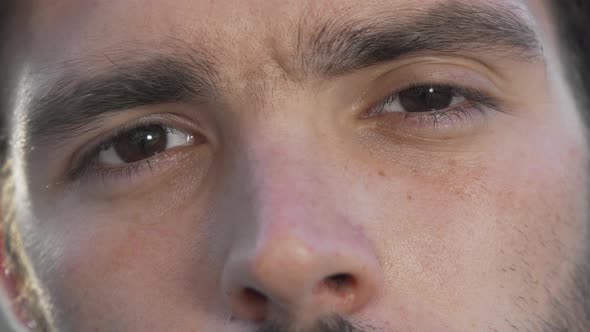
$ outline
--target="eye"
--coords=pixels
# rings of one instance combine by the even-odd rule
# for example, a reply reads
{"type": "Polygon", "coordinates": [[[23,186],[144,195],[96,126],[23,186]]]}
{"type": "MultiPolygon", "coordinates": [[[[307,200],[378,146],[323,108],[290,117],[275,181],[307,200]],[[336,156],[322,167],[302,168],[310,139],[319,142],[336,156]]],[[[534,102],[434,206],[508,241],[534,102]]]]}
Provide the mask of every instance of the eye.
{"type": "Polygon", "coordinates": [[[173,148],[192,144],[194,140],[194,136],[177,129],[157,124],[145,125],[131,129],[120,134],[107,143],[102,145],[97,156],[97,162],[103,165],[114,166],[133,163],[148,159],[173,148]]]}
{"type": "Polygon", "coordinates": [[[466,102],[467,98],[456,91],[456,89],[450,86],[440,86],[430,85],[428,86],[419,86],[406,89],[392,95],[377,106],[376,110],[380,113],[419,113],[441,111],[456,106],[460,105],[466,102]]]}
{"type": "Polygon", "coordinates": [[[396,91],[362,114],[362,119],[379,118],[378,122],[387,133],[404,133],[415,137],[432,139],[449,138],[475,133],[486,124],[488,113],[493,110],[503,112],[500,100],[480,90],[461,86],[454,84],[420,83],[396,91]]]}

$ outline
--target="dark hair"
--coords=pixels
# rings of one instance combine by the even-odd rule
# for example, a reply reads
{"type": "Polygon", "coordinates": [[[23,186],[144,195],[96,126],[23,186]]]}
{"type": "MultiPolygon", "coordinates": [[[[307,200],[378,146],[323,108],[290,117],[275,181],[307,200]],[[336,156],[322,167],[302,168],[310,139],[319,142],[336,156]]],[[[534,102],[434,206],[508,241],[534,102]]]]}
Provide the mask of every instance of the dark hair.
{"type": "Polygon", "coordinates": [[[574,95],[580,107],[583,111],[583,115],[589,128],[590,128],[590,33],[587,32],[590,27],[590,1],[586,0],[552,0],[550,3],[551,9],[555,18],[559,40],[563,47],[561,57],[571,83],[574,88],[574,95]]]}
{"type": "Polygon", "coordinates": [[[15,33],[15,28],[20,25],[14,24],[20,17],[20,10],[24,1],[12,0],[0,0],[0,164],[3,164],[7,145],[8,131],[7,125],[10,114],[10,92],[12,80],[14,72],[11,70],[14,59],[16,55],[14,51],[13,45],[15,33]]]}
{"type": "Polygon", "coordinates": [[[14,85],[16,61],[19,57],[18,38],[24,32],[21,28],[26,28],[25,15],[29,2],[25,0],[0,0],[0,255],[4,270],[10,273],[9,278],[14,281],[17,294],[15,299],[11,299],[9,306],[19,319],[24,319],[29,329],[36,331],[51,331],[51,326],[40,304],[39,295],[32,281],[28,276],[30,269],[26,263],[22,249],[21,240],[14,222],[13,185],[11,174],[11,163],[7,160],[8,132],[12,106],[11,91],[14,85]]]}
{"type": "MultiPolygon", "coordinates": [[[[566,71],[570,84],[573,88],[573,93],[584,118],[587,128],[590,129],[590,35],[587,30],[590,25],[590,0],[552,0],[548,2],[556,25],[561,52],[560,57],[566,71]]],[[[582,264],[573,280],[577,290],[570,297],[581,306],[580,317],[585,317],[586,324],[590,318],[590,235],[588,236],[588,249],[586,262],[582,264]]],[[[587,331],[588,327],[584,325],[576,325],[578,329],[570,324],[577,321],[574,317],[568,317],[571,319],[561,320],[561,325],[547,326],[548,330],[555,331],[566,331],[574,330],[587,331]]]]}
{"type": "MultiPolygon", "coordinates": [[[[8,29],[12,4],[12,1],[0,2],[0,156],[4,156],[6,144],[6,108],[6,99],[8,87],[7,86],[8,80],[4,69],[8,67],[6,65],[7,51],[6,42],[8,38],[8,29]]],[[[3,158],[0,158],[1,163],[3,158]]]]}

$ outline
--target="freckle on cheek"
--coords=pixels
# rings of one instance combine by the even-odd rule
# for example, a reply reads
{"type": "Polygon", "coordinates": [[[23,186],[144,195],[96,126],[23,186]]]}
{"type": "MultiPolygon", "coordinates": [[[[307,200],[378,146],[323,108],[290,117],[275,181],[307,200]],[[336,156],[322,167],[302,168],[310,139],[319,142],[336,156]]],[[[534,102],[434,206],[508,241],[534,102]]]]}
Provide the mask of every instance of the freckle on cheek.
{"type": "Polygon", "coordinates": [[[379,170],[378,173],[379,176],[384,177],[386,176],[386,174],[383,170],[379,170]]]}

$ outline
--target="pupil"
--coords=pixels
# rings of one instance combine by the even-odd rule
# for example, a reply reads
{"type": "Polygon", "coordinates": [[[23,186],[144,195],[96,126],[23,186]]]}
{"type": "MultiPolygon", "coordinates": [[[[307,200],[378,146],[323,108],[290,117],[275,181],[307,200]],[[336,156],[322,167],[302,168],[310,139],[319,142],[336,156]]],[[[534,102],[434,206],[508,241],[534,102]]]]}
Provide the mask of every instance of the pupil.
{"type": "Polygon", "coordinates": [[[418,87],[405,90],[399,93],[399,98],[401,106],[408,112],[426,112],[444,109],[450,107],[454,96],[451,88],[428,86],[430,87],[418,87]]]}
{"type": "Polygon", "coordinates": [[[116,141],[114,145],[114,149],[121,160],[127,163],[130,163],[146,159],[166,150],[167,144],[167,133],[165,128],[159,125],[150,125],[134,129],[120,136],[116,141]]]}

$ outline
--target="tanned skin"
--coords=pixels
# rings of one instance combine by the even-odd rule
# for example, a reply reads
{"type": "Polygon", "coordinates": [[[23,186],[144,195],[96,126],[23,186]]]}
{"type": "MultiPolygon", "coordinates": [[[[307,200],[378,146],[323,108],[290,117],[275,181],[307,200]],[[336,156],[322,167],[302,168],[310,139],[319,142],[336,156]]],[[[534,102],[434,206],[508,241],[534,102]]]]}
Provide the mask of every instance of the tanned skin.
{"type": "Polygon", "coordinates": [[[4,234],[12,244],[14,271],[27,277],[17,288],[26,288],[37,311],[22,320],[36,322],[32,329],[64,331],[372,331],[586,331],[589,327],[586,311],[588,290],[588,142],[580,104],[560,64],[560,38],[546,29],[552,19],[538,14],[536,20],[520,0],[334,1],[109,1],[55,0],[30,2],[19,49],[7,95],[9,149],[6,155],[10,194],[4,194],[4,234]]]}

